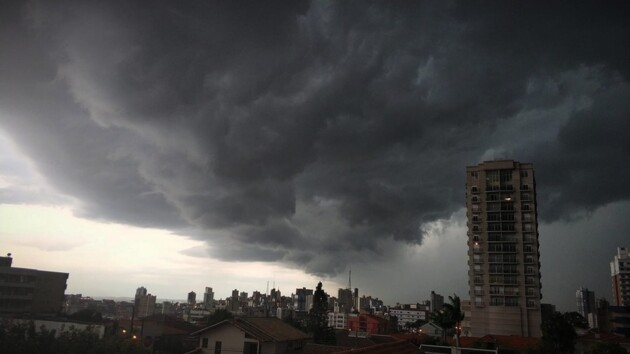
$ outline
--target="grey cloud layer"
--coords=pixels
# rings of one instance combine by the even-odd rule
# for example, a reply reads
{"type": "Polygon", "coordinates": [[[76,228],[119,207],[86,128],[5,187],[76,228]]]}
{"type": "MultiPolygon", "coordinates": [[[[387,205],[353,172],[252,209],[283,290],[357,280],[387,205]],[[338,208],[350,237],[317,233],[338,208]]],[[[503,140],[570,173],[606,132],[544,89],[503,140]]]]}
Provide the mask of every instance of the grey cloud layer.
{"type": "Polygon", "coordinates": [[[541,217],[549,222],[630,198],[630,170],[623,156],[630,156],[629,103],[628,5],[495,4],[490,8],[461,3],[305,2],[246,4],[237,2],[169,3],[146,4],[127,2],[123,5],[33,2],[23,6],[14,4],[3,11],[0,69],[6,74],[0,83],[0,117],[2,125],[58,190],[80,200],[80,212],[89,217],[171,229],[209,240],[212,255],[223,259],[281,261],[297,265],[315,274],[333,274],[366,253],[383,260],[388,249],[422,242],[421,224],[451,215],[464,205],[463,168],[487,158],[507,157],[534,162],[538,172],[541,217]]]}

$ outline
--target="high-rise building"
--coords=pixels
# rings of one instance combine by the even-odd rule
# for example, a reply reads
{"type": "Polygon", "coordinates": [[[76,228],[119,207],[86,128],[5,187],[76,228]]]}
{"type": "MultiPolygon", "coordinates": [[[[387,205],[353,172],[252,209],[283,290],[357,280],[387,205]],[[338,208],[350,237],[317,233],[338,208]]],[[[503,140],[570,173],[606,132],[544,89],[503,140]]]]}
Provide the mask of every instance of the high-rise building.
{"type": "Polygon", "coordinates": [[[196,293],[193,291],[192,291],[188,293],[187,299],[187,303],[194,306],[196,303],[196,293]]]}
{"type": "Polygon", "coordinates": [[[480,337],[489,334],[541,337],[541,313],[540,308],[541,290],[538,240],[537,209],[534,171],[531,163],[521,163],[510,160],[498,160],[467,167],[466,186],[469,270],[469,283],[471,302],[471,336],[480,337]]]}
{"type": "Polygon", "coordinates": [[[204,307],[207,309],[212,309],[213,307],[214,297],[214,293],[212,288],[210,287],[206,287],[205,289],[203,301],[204,307]]]}
{"type": "Polygon", "coordinates": [[[135,318],[140,318],[147,317],[153,315],[155,310],[156,304],[156,296],[149,294],[144,295],[136,295],[134,304],[136,313],[135,314],[135,318]]]}
{"type": "Polygon", "coordinates": [[[344,312],[348,313],[352,310],[354,302],[353,301],[353,293],[351,289],[347,288],[348,289],[339,288],[338,291],[338,300],[340,311],[340,312],[344,312]]]}
{"type": "Polygon", "coordinates": [[[137,288],[135,296],[142,296],[147,295],[147,289],[143,286],[137,288]]]}
{"type": "Polygon", "coordinates": [[[576,298],[577,312],[581,314],[585,319],[588,319],[588,315],[596,310],[595,303],[595,295],[593,291],[589,291],[588,288],[582,288],[576,291],[576,298]]]}
{"type": "Polygon", "coordinates": [[[311,295],[312,297],[313,293],[313,289],[307,289],[303,287],[302,289],[296,289],[294,308],[296,312],[307,312],[311,309],[307,307],[307,296],[311,295]]]}
{"type": "Polygon", "coordinates": [[[613,303],[616,306],[630,306],[630,253],[627,247],[618,247],[617,252],[610,264],[612,281],[613,303]]]}
{"type": "Polygon", "coordinates": [[[156,296],[147,293],[147,289],[143,286],[137,288],[134,299],[134,304],[133,309],[134,313],[134,317],[139,318],[150,316],[154,313],[156,305],[156,296]]]}
{"type": "Polygon", "coordinates": [[[430,312],[433,313],[441,310],[444,304],[444,298],[442,295],[438,294],[433,291],[431,291],[430,298],[430,312]]]}

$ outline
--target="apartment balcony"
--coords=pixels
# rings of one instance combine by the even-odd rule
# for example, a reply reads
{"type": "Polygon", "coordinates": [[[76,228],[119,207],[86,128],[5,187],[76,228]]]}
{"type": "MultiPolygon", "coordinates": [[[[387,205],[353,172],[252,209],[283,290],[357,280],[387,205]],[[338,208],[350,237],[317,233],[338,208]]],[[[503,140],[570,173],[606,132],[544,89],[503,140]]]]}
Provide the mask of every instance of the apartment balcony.
{"type": "Polygon", "coordinates": [[[484,291],[482,290],[474,290],[474,295],[479,296],[480,296],[484,295],[484,291]]]}

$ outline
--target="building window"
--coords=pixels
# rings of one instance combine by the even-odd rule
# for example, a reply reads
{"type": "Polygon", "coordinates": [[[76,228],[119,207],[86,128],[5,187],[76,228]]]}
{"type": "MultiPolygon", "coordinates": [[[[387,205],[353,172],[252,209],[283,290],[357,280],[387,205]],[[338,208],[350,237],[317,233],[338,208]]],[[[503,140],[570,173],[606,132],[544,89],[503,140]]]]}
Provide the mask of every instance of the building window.
{"type": "Polygon", "coordinates": [[[203,348],[207,348],[208,347],[208,343],[209,339],[208,338],[204,338],[202,339],[202,343],[201,347],[203,348]]]}
{"type": "Polygon", "coordinates": [[[222,342],[220,341],[216,341],[215,344],[214,354],[221,354],[222,348],[222,342]]]}
{"type": "Polygon", "coordinates": [[[529,186],[527,184],[523,184],[521,188],[523,190],[529,190],[529,186]]]}
{"type": "Polygon", "coordinates": [[[503,298],[501,297],[491,297],[491,305],[494,306],[499,306],[503,305],[503,298]]]}
{"type": "Polygon", "coordinates": [[[520,171],[520,176],[523,177],[528,177],[528,172],[526,171],[520,171]]]}
{"type": "Polygon", "coordinates": [[[472,202],[479,202],[479,197],[475,195],[473,196],[472,197],[472,202]]]}
{"type": "Polygon", "coordinates": [[[518,302],[518,298],[514,298],[511,297],[507,298],[506,297],[505,304],[507,306],[519,306],[518,302]]]}
{"type": "Polygon", "coordinates": [[[471,192],[473,193],[477,193],[478,191],[478,187],[476,186],[472,186],[471,188],[471,192]]]}

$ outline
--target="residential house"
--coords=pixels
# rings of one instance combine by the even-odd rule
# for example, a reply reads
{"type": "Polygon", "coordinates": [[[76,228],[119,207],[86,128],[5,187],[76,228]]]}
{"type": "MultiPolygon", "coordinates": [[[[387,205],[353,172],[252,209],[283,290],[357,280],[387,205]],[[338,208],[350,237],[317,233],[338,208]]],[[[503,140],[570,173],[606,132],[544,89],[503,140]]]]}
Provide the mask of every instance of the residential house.
{"type": "Polygon", "coordinates": [[[274,317],[253,317],[247,318],[243,317],[224,321],[193,333],[192,336],[198,337],[198,348],[190,353],[227,354],[264,354],[301,353],[307,338],[306,334],[274,317]]]}

